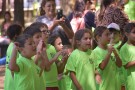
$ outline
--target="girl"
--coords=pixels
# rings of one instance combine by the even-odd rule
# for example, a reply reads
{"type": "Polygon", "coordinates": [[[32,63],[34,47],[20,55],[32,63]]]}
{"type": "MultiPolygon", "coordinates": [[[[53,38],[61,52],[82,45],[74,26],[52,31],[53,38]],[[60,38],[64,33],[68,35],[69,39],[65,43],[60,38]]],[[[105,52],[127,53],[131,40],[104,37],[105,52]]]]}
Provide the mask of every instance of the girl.
{"type": "Polygon", "coordinates": [[[100,85],[99,90],[120,90],[119,75],[118,71],[117,70],[119,66],[120,68],[122,63],[121,61],[118,54],[117,53],[113,46],[111,45],[108,46],[108,45],[110,41],[110,35],[109,31],[106,27],[102,26],[100,26],[96,28],[94,32],[94,36],[95,40],[96,41],[98,45],[92,52],[91,57],[94,62],[95,60],[96,67],[99,71],[101,75],[102,79],[102,81],[100,85]],[[113,53],[114,55],[111,54],[113,53]]]}
{"type": "MultiPolygon", "coordinates": [[[[70,90],[66,88],[70,87],[69,86],[68,84],[67,86],[67,81],[69,84],[70,80],[69,80],[67,75],[65,75],[66,71],[65,66],[67,62],[67,59],[62,59],[62,55],[59,57],[59,62],[58,60],[57,64],[61,64],[62,65],[58,65],[56,66],[61,66],[57,68],[61,68],[59,72],[58,70],[58,75],[59,73],[58,78],[59,82],[58,80],[59,87],[59,90],[70,90]]],[[[63,48],[62,41],[59,35],[55,34],[53,34],[49,37],[48,42],[49,43],[54,46],[57,52],[61,51],[65,51],[66,52],[62,54],[64,55],[71,53],[72,49],[71,51],[72,47],[71,49],[70,45],[64,45],[64,46],[63,48]]]]}
{"type": "MultiPolygon", "coordinates": [[[[13,90],[45,90],[46,86],[45,88],[44,76],[43,73],[40,77],[39,73],[40,75],[40,68],[36,66],[37,65],[33,62],[32,58],[36,53],[36,49],[35,45],[31,36],[26,34],[22,34],[24,35],[19,36],[14,44],[14,46],[11,59],[9,65],[9,69],[12,71],[14,71],[14,75],[15,89],[13,90]],[[21,55],[19,57],[16,62],[17,53],[17,49],[19,51],[21,55]]],[[[38,48],[37,48],[38,51],[42,49],[38,48]]]]}
{"type": "Polygon", "coordinates": [[[91,50],[89,49],[91,46],[92,35],[89,30],[85,29],[80,29],[82,30],[78,30],[75,34],[74,38],[74,42],[73,46],[75,50],[72,52],[69,58],[67,63],[67,67],[66,67],[69,72],[70,72],[70,76],[72,80],[73,84],[72,82],[72,90],[96,90],[95,81],[95,73],[94,64],[92,60],[90,58],[91,50]]]}
{"type": "Polygon", "coordinates": [[[134,87],[135,79],[135,50],[134,52],[135,48],[135,23],[128,23],[125,27],[124,32],[125,30],[125,35],[126,35],[128,39],[126,43],[121,47],[120,51],[121,59],[122,57],[124,67],[127,69],[127,85],[126,83],[127,90],[135,90],[135,85],[134,87]]]}

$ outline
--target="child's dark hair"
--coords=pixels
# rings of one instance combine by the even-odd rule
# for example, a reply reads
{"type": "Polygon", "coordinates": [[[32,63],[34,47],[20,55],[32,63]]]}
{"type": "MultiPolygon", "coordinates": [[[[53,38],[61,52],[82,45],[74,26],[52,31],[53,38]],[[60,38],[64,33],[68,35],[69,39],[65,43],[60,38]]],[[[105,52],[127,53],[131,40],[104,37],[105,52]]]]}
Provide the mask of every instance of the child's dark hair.
{"type": "MultiPolygon", "coordinates": [[[[124,28],[124,32],[129,33],[131,32],[134,27],[135,29],[135,23],[129,23],[127,24],[126,24],[124,28]]],[[[121,45],[118,47],[118,49],[119,51],[121,47],[126,43],[128,39],[124,33],[121,45]]]]}
{"type": "Polygon", "coordinates": [[[77,40],[80,41],[84,35],[85,33],[89,33],[92,37],[92,34],[90,30],[85,28],[86,29],[81,29],[76,32],[74,36],[72,45],[73,49],[79,48],[78,47],[76,40],[77,42],[77,40]]]}
{"type": "Polygon", "coordinates": [[[29,26],[37,28],[41,29],[39,28],[46,26],[44,27],[48,27],[45,23],[39,22],[35,22],[33,23],[29,26]]]}
{"type": "Polygon", "coordinates": [[[27,34],[23,34],[19,36],[18,37],[15,41],[16,42],[17,42],[19,47],[24,47],[24,46],[26,42],[26,40],[29,40],[27,39],[32,38],[32,36],[27,34]]]}
{"type": "Polygon", "coordinates": [[[108,27],[103,26],[99,26],[95,28],[94,33],[94,39],[92,45],[93,43],[92,48],[93,49],[95,49],[97,45],[96,35],[97,36],[102,36],[103,32],[108,29],[106,28],[108,27]]]}
{"type": "Polygon", "coordinates": [[[40,28],[37,28],[33,26],[30,26],[26,28],[23,33],[25,34],[29,34],[29,35],[33,36],[37,33],[41,32],[40,28]]]}
{"type": "Polygon", "coordinates": [[[10,40],[15,40],[13,39],[17,38],[17,35],[18,37],[21,33],[23,28],[21,25],[17,24],[12,24],[12,26],[11,24],[7,30],[7,36],[8,36],[10,40]]]}
{"type": "Polygon", "coordinates": [[[72,45],[63,45],[63,49],[67,49],[72,48],[72,45]]]}
{"type": "Polygon", "coordinates": [[[44,12],[43,8],[46,4],[48,1],[54,1],[55,3],[55,0],[42,0],[40,10],[40,15],[42,15],[40,16],[45,15],[45,10],[44,12]]]}
{"type": "Polygon", "coordinates": [[[59,38],[61,37],[57,34],[52,34],[48,39],[48,44],[50,44],[54,46],[55,41],[58,37],[59,38]]]}
{"type": "Polygon", "coordinates": [[[124,30],[125,32],[130,33],[131,32],[134,27],[135,29],[135,23],[129,23],[125,25],[124,30]]]}

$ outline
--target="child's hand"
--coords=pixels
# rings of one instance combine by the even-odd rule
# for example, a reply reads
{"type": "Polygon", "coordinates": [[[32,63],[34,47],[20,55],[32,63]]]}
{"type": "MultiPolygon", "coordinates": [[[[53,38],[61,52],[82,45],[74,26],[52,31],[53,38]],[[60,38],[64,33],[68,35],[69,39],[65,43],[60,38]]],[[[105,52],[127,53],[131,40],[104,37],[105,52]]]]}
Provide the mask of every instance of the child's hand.
{"type": "Polygon", "coordinates": [[[40,54],[45,50],[45,44],[42,39],[41,41],[40,39],[40,41],[37,47],[37,53],[40,54]]]}
{"type": "Polygon", "coordinates": [[[97,83],[97,84],[101,84],[102,80],[102,79],[100,75],[101,74],[96,74],[95,78],[97,83]]]}
{"type": "Polygon", "coordinates": [[[112,52],[114,49],[113,45],[111,44],[109,45],[108,46],[108,52],[111,53],[112,53],[112,52]]]}
{"type": "Polygon", "coordinates": [[[53,58],[53,60],[57,61],[58,57],[61,55],[62,51],[58,51],[60,52],[57,52],[53,58]]]}

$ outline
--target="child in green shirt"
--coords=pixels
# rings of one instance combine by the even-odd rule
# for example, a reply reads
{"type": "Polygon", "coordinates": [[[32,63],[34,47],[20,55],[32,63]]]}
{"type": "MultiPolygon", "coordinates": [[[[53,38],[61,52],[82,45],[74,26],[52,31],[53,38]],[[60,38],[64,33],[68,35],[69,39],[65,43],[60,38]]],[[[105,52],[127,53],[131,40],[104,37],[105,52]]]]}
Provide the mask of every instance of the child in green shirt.
{"type": "Polygon", "coordinates": [[[122,63],[120,58],[116,50],[111,43],[108,47],[108,45],[110,41],[110,33],[108,29],[106,29],[108,28],[103,26],[99,26],[95,29],[94,34],[94,38],[95,42],[99,45],[92,51],[91,58],[94,62],[95,60],[96,67],[101,75],[102,79],[102,82],[100,83],[99,90],[119,90],[121,89],[119,77],[118,67],[121,67],[122,63]],[[112,55],[113,54],[115,55],[112,55]]]}
{"type": "MultiPolygon", "coordinates": [[[[13,24],[10,26],[9,27],[7,31],[7,34],[9,38],[11,41],[11,42],[8,47],[6,55],[6,64],[5,75],[4,86],[4,90],[14,90],[14,86],[15,88],[14,83],[14,79],[13,81],[14,76],[12,71],[10,70],[8,66],[9,64],[12,53],[14,40],[20,35],[23,30],[22,31],[22,26],[21,26],[17,24],[13,24]]],[[[18,55],[19,57],[19,52],[18,55]]]]}
{"type": "Polygon", "coordinates": [[[95,79],[95,73],[94,62],[90,59],[91,49],[90,51],[91,45],[92,35],[88,29],[82,29],[80,30],[79,30],[75,33],[73,45],[75,50],[73,50],[73,51],[70,55],[67,62],[67,66],[66,67],[69,72],[71,80],[72,80],[72,90],[96,90],[95,79]]]}
{"type": "MultiPolygon", "coordinates": [[[[30,35],[26,34],[22,34],[24,35],[19,36],[14,43],[13,51],[12,54],[11,59],[9,65],[9,69],[12,71],[14,71],[14,75],[15,89],[13,90],[44,90],[46,89],[44,79],[44,74],[40,75],[40,70],[41,70],[34,62],[32,58],[35,54],[36,56],[36,49],[37,51],[41,50],[41,52],[44,51],[40,49],[43,47],[38,48],[40,47],[36,48],[36,47],[33,41],[33,39],[30,35]],[[18,52],[19,50],[20,54],[19,59],[18,57],[16,61],[17,54],[17,50],[18,52]]],[[[37,54],[38,56],[38,51],[37,54]]]]}
{"type": "Polygon", "coordinates": [[[128,23],[125,27],[124,32],[125,30],[125,35],[126,35],[128,39],[126,43],[121,47],[120,52],[121,57],[123,61],[123,64],[127,71],[127,79],[126,90],[135,90],[135,23],[128,23]]]}

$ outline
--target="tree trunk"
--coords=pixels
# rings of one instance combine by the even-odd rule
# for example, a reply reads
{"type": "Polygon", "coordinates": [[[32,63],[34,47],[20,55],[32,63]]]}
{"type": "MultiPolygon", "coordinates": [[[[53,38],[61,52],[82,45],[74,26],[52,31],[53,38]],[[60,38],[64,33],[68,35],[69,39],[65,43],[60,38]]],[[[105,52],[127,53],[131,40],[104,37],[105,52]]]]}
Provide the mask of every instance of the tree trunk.
{"type": "Polygon", "coordinates": [[[0,18],[3,17],[6,10],[6,0],[2,0],[2,11],[0,13],[0,18]]]}
{"type": "Polygon", "coordinates": [[[24,15],[23,4],[23,0],[14,0],[14,22],[19,23],[23,26],[24,26],[24,15]]]}

